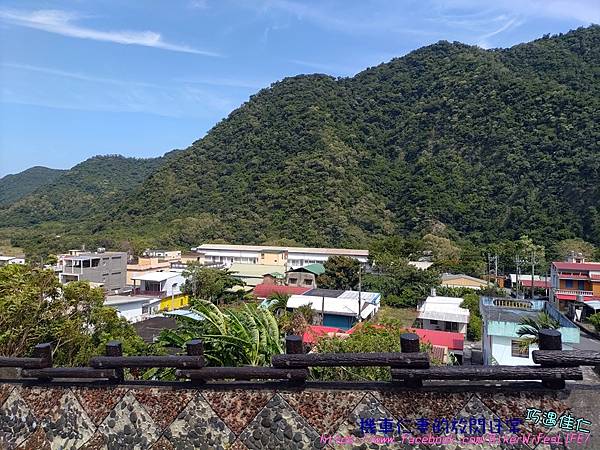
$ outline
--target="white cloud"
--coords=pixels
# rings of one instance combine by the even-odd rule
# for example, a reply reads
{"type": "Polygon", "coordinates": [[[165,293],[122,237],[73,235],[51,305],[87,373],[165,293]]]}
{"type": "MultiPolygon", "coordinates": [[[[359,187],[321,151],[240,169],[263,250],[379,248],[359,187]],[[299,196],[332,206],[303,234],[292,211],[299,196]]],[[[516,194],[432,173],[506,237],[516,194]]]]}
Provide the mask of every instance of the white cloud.
{"type": "Polygon", "coordinates": [[[166,50],[210,56],[221,56],[216,53],[197,49],[184,45],[173,44],[165,41],[159,33],[151,31],[104,31],[77,25],[77,21],[83,18],[81,15],[70,12],[57,10],[45,10],[27,11],[8,9],[0,9],[0,20],[14,25],[41,30],[48,32],[70,37],[115,43],[127,45],[136,45],[157,48],[166,50]]]}
{"type": "Polygon", "coordinates": [[[483,48],[490,48],[491,46],[487,40],[489,38],[506,31],[510,29],[518,26],[522,24],[522,21],[519,21],[516,17],[508,20],[501,26],[497,29],[493,31],[484,34],[479,37],[478,45],[483,48]]]}
{"type": "Polygon", "coordinates": [[[8,62],[0,64],[0,69],[4,72],[11,70],[21,72],[11,78],[10,88],[6,85],[0,86],[0,98],[3,103],[23,104],[75,110],[143,113],[171,117],[194,117],[192,118],[223,116],[227,114],[244,100],[244,96],[221,95],[211,91],[185,85],[165,85],[100,77],[79,72],[72,72],[53,68],[8,62]],[[43,82],[38,79],[40,73],[44,75],[43,82]],[[67,78],[71,80],[67,84],[60,78],[67,78]]]}
{"type": "Polygon", "coordinates": [[[203,76],[205,77],[183,77],[175,78],[174,81],[182,83],[195,84],[207,85],[211,86],[232,87],[250,89],[260,89],[269,86],[270,82],[240,79],[232,78],[203,76]]]}
{"type": "Polygon", "coordinates": [[[209,8],[208,4],[208,0],[192,0],[188,3],[190,8],[204,10],[209,8]]]}
{"type": "Polygon", "coordinates": [[[109,78],[99,77],[94,76],[77,72],[73,72],[50,68],[25,64],[6,62],[0,63],[0,68],[18,69],[63,77],[85,81],[104,83],[122,85],[132,85],[148,87],[161,87],[151,83],[132,81],[127,81],[109,78]]]}
{"type": "Polygon", "coordinates": [[[600,23],[600,2],[597,0],[497,0],[493,2],[484,3],[479,0],[434,0],[434,4],[439,8],[447,11],[458,8],[463,9],[482,9],[482,5],[485,5],[485,10],[502,11],[513,16],[517,15],[524,18],[540,18],[567,19],[579,21],[584,25],[592,23],[600,23]]]}
{"type": "Polygon", "coordinates": [[[357,70],[349,67],[344,67],[336,65],[297,59],[293,59],[288,61],[297,65],[317,70],[324,73],[337,75],[342,76],[348,76],[353,74],[357,72],[357,70]]]}

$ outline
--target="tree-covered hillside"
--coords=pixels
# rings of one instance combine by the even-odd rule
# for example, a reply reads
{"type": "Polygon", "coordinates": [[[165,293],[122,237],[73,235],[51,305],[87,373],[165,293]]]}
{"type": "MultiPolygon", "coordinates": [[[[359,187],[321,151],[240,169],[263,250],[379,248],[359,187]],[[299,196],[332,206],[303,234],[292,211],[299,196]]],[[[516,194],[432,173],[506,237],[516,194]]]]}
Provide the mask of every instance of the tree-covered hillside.
{"type": "Polygon", "coordinates": [[[51,183],[55,179],[64,172],[63,170],[50,168],[39,166],[35,166],[19,173],[7,175],[0,179],[0,206],[12,203],[32,192],[41,186],[51,183]]]}
{"type": "MultiPolygon", "coordinates": [[[[463,236],[477,243],[517,238],[524,234],[543,244],[575,236],[600,244],[600,26],[594,26],[504,49],[487,50],[458,43],[440,42],[364,71],[351,78],[336,79],[325,75],[304,75],[285,79],[258,93],[189,148],[164,162],[149,178],[127,194],[127,198],[93,214],[55,214],[63,220],[86,217],[104,226],[89,239],[117,239],[135,235],[157,244],[187,246],[211,239],[251,243],[286,239],[308,245],[365,246],[376,237],[444,227],[450,236],[463,236]]],[[[12,214],[23,223],[33,223],[30,213],[11,206],[12,214]]]]}
{"type": "Polygon", "coordinates": [[[41,185],[0,212],[0,223],[11,226],[26,226],[38,224],[48,221],[61,221],[68,222],[88,217],[97,212],[106,210],[125,197],[126,193],[132,191],[150,176],[164,161],[165,157],[144,159],[128,158],[118,155],[106,155],[93,157],[56,176],[51,182],[41,185]]]}

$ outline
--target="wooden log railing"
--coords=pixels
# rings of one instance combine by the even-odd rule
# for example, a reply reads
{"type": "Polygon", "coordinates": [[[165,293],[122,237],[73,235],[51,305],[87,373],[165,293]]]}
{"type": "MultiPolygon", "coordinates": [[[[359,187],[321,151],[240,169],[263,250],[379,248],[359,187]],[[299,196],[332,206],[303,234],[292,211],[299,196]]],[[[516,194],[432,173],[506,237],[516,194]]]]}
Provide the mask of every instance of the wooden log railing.
{"type": "Polygon", "coordinates": [[[52,352],[50,344],[44,343],[46,344],[39,344],[34,347],[33,353],[33,357],[25,357],[21,358],[15,357],[0,357],[0,367],[7,367],[29,369],[39,369],[53,366],[52,365],[52,352]]]}
{"type": "Polygon", "coordinates": [[[203,342],[196,339],[186,343],[186,355],[174,356],[123,356],[121,343],[113,341],[106,345],[106,356],[90,358],[89,367],[52,367],[52,350],[50,344],[41,344],[35,347],[32,357],[24,358],[0,358],[0,367],[15,367],[23,369],[21,373],[23,378],[47,381],[54,379],[102,379],[118,382],[124,381],[124,368],[175,368],[177,377],[199,383],[211,380],[286,380],[291,383],[303,383],[308,377],[310,367],[367,367],[378,366],[389,367],[393,384],[413,388],[422,387],[424,380],[540,380],[545,388],[560,389],[565,388],[565,380],[581,380],[583,376],[580,366],[600,366],[600,352],[588,351],[563,351],[560,332],[556,330],[539,330],[539,350],[532,351],[535,365],[515,366],[431,366],[428,353],[420,352],[419,336],[412,333],[402,334],[400,341],[401,352],[373,353],[317,353],[305,354],[302,339],[298,336],[287,336],[286,341],[286,354],[272,356],[272,367],[245,366],[241,367],[205,367],[203,342]]]}

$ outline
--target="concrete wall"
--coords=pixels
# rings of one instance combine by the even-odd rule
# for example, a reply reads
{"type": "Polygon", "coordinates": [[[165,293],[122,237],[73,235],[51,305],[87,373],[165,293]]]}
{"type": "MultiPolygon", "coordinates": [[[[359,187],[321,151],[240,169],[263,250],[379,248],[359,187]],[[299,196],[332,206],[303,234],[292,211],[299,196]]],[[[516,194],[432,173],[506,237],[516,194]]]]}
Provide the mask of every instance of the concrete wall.
{"type": "Polygon", "coordinates": [[[430,448],[407,441],[432,434],[453,444],[433,447],[438,449],[491,448],[488,444],[467,446],[470,434],[477,438],[479,433],[469,433],[468,425],[471,417],[501,426],[500,433],[485,433],[507,441],[529,439],[529,445],[498,445],[494,448],[558,448],[565,449],[600,448],[600,387],[596,385],[570,385],[563,391],[550,391],[522,384],[498,387],[466,386],[433,386],[411,391],[381,383],[364,384],[350,383],[308,383],[300,388],[284,383],[263,384],[251,383],[212,384],[196,387],[183,383],[165,386],[137,385],[39,385],[0,384],[0,449],[56,449],[60,448],[103,449],[125,448],[154,449],[202,448],[211,449],[245,449],[364,448],[430,448]],[[525,420],[527,408],[556,412],[558,416],[569,414],[575,419],[583,419],[582,427],[590,432],[577,434],[525,420]],[[466,425],[455,430],[434,430],[432,424],[443,419],[466,425]],[[554,446],[535,443],[532,439],[565,440],[579,437],[580,441],[554,446]],[[396,443],[380,447],[372,444],[373,439],[386,437],[396,443]],[[379,429],[384,418],[392,425],[387,437],[379,429]],[[420,431],[416,425],[419,419],[426,419],[427,430],[420,431]],[[517,429],[511,432],[507,423],[514,419],[517,429]],[[335,439],[344,440],[345,446],[335,445],[335,439]],[[373,435],[365,426],[374,423],[373,435]],[[398,433],[398,421],[404,433],[398,433]]]}
{"type": "Polygon", "coordinates": [[[291,286],[307,287],[311,287],[316,288],[317,286],[316,281],[316,277],[313,273],[303,272],[289,272],[286,274],[287,284],[291,286]],[[294,283],[291,281],[295,279],[294,283]]]}

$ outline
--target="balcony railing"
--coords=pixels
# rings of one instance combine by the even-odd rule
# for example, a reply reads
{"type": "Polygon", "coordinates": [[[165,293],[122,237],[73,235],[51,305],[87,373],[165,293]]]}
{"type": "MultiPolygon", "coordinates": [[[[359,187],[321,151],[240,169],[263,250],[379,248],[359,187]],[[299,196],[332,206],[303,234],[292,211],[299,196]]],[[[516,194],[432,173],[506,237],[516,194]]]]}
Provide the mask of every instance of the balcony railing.
{"type": "Polygon", "coordinates": [[[591,296],[593,295],[593,291],[582,290],[562,289],[558,289],[555,291],[557,294],[574,295],[591,296]]]}
{"type": "Polygon", "coordinates": [[[136,289],[132,290],[132,295],[146,296],[149,297],[157,298],[161,298],[161,299],[169,296],[166,291],[147,290],[143,290],[139,288],[134,288],[136,289]]]}

